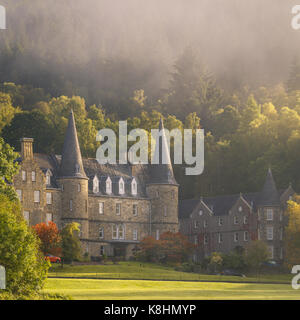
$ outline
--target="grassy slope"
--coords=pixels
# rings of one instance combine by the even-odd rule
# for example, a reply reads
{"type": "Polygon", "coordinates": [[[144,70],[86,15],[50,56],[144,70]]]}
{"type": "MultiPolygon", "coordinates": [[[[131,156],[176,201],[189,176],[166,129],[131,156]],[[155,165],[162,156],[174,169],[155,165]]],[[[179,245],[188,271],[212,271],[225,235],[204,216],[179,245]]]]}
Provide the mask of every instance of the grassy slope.
{"type": "Polygon", "coordinates": [[[87,265],[75,266],[65,265],[63,269],[58,265],[53,265],[49,273],[49,277],[73,277],[107,279],[132,279],[163,280],[191,280],[214,281],[257,282],[278,282],[290,284],[291,282],[292,275],[262,275],[258,280],[255,276],[243,278],[239,277],[223,276],[208,275],[174,271],[174,268],[149,263],[129,262],[121,262],[117,265],[87,265]]]}
{"type": "Polygon", "coordinates": [[[291,289],[291,285],[271,284],[258,284],[226,283],[185,282],[175,281],[167,282],[134,280],[108,280],[86,279],[52,279],[47,279],[47,284],[45,290],[46,293],[56,293],[70,295],[75,299],[99,299],[111,300],[118,299],[127,300],[136,299],[204,299],[265,299],[263,300],[271,299],[300,299],[300,291],[291,289]]]}

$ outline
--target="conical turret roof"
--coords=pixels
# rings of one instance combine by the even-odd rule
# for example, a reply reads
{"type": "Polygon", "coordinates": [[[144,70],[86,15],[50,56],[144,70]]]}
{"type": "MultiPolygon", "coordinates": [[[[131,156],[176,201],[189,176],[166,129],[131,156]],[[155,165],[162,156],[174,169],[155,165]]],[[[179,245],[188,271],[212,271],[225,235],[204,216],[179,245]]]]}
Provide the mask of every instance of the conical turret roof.
{"type": "Polygon", "coordinates": [[[266,206],[276,206],[280,205],[280,199],[278,191],[273,177],[271,169],[269,168],[265,182],[263,189],[260,195],[259,205],[266,206]]]}
{"type": "Polygon", "coordinates": [[[62,158],[59,171],[59,177],[66,177],[87,178],[83,166],[82,158],[78,140],[76,127],[73,110],[71,110],[67,129],[65,137],[63,149],[62,154],[62,158]]]}
{"type": "Polygon", "coordinates": [[[151,164],[150,173],[150,184],[173,184],[177,185],[177,183],[174,176],[173,169],[171,162],[169,150],[162,118],[161,117],[159,127],[159,131],[162,133],[158,137],[156,142],[154,154],[154,158],[159,159],[158,164],[151,164]],[[163,152],[165,155],[165,160],[163,164],[163,152]]]}

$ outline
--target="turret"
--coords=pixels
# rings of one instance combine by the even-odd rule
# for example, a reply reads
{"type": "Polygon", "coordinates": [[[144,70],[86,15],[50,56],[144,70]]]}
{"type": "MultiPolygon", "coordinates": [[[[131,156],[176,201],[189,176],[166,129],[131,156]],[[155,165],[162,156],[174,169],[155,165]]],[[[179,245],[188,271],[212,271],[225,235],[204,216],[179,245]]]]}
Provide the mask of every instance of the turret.
{"type": "Polygon", "coordinates": [[[164,126],[161,118],[159,127],[160,133],[156,141],[154,158],[157,156],[159,160],[158,164],[151,164],[149,171],[149,180],[146,189],[147,189],[147,193],[151,200],[151,227],[150,234],[158,240],[162,233],[167,231],[178,232],[179,225],[178,224],[178,185],[175,179],[172,166],[164,126]],[[163,163],[163,152],[165,155],[166,163],[163,163]]]}
{"type": "Polygon", "coordinates": [[[264,186],[260,194],[258,204],[258,225],[259,239],[265,241],[268,246],[270,254],[269,259],[278,261],[282,259],[283,255],[283,245],[282,241],[283,227],[283,215],[280,201],[280,197],[273,177],[271,169],[269,168],[265,182],[264,186]]]}
{"type": "Polygon", "coordinates": [[[77,133],[73,111],[71,111],[65,137],[58,177],[58,182],[62,190],[62,223],[77,222],[80,224],[80,237],[83,241],[88,238],[88,179],[84,171],[81,153],[78,140],[77,133]]]}

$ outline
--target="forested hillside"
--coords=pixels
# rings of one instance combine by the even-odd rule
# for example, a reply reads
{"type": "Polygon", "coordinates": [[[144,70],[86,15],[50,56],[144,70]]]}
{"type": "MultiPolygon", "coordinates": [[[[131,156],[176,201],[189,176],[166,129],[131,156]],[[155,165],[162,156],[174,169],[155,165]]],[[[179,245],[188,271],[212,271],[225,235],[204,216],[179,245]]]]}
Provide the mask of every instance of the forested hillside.
{"type": "MultiPolygon", "coordinates": [[[[181,186],[181,197],[186,198],[222,194],[255,191],[261,188],[268,168],[272,167],[278,186],[284,188],[291,182],[296,190],[300,190],[300,66],[296,59],[297,45],[292,46],[293,35],[282,37],[285,33],[270,25],[268,29],[264,23],[272,22],[278,11],[269,9],[273,16],[262,19],[263,13],[255,21],[255,28],[265,25],[262,33],[256,32],[258,38],[250,37],[252,33],[242,24],[244,34],[237,34],[238,26],[226,24],[225,31],[206,29],[215,11],[204,1],[209,9],[203,19],[182,19],[180,1],[174,1],[173,14],[166,26],[163,17],[168,11],[167,4],[138,6],[136,1],[129,1],[130,5],[126,7],[120,3],[101,7],[105,1],[84,0],[85,6],[69,0],[59,1],[5,1],[0,2],[7,7],[8,30],[0,33],[0,126],[1,136],[19,151],[19,139],[24,136],[35,138],[35,152],[61,153],[69,109],[74,109],[83,156],[95,157],[97,147],[96,132],[105,126],[118,132],[118,120],[128,120],[128,129],[141,128],[148,130],[157,127],[161,116],[165,117],[165,125],[168,129],[177,128],[205,128],[205,171],[200,177],[186,177],[181,166],[175,166],[177,179],[181,186]],[[264,41],[268,31],[278,36],[264,41]],[[223,32],[228,32],[227,44],[223,32]],[[233,48],[236,39],[240,46],[233,48]],[[144,22],[142,30],[139,24],[140,20],[144,22]],[[217,40],[212,46],[211,37],[217,40]]],[[[228,20],[233,11],[241,24],[244,20],[238,14],[242,8],[230,0],[236,11],[223,8],[228,20]]],[[[247,9],[254,13],[260,2],[255,0],[247,9]]],[[[193,11],[187,8],[186,14],[191,17],[193,11]]]]}

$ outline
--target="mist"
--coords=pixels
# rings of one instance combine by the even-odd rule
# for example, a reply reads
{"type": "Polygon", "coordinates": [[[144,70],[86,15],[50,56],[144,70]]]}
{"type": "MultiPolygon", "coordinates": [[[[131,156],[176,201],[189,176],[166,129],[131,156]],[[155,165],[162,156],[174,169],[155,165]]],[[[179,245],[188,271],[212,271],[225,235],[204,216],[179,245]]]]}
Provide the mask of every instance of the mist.
{"type": "MultiPolygon", "coordinates": [[[[0,34],[0,49],[22,43],[23,51],[33,56],[32,63],[15,57],[14,65],[18,65],[25,80],[28,70],[34,67],[36,61],[41,61],[40,72],[50,72],[54,79],[56,72],[62,72],[64,77],[68,78],[78,66],[82,67],[80,76],[76,76],[80,88],[80,82],[88,82],[90,73],[97,72],[96,61],[110,59],[129,61],[134,68],[140,72],[135,85],[154,95],[161,89],[167,87],[170,74],[177,58],[182,54],[186,47],[192,47],[220,82],[233,87],[240,84],[257,85],[270,85],[286,81],[292,59],[299,54],[300,44],[300,31],[296,31],[291,28],[291,9],[298,2],[286,0],[150,0],[27,0],[0,0],[0,4],[5,6],[7,11],[7,29],[0,34]]],[[[93,75],[95,87],[109,80],[110,73],[93,75]]],[[[122,82],[126,83],[128,72],[120,71],[122,82]]]]}

